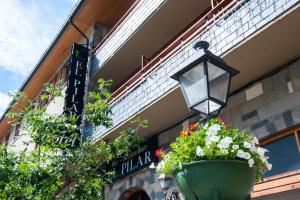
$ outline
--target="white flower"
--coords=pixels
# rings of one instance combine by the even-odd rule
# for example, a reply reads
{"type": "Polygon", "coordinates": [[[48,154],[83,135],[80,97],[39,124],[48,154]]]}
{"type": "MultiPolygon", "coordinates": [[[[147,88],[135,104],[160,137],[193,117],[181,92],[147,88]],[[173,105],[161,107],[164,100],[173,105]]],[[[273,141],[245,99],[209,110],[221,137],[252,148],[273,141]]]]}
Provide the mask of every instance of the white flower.
{"type": "Polygon", "coordinates": [[[262,158],[267,151],[268,153],[268,150],[260,147],[257,148],[257,152],[262,158]]]}
{"type": "Polygon", "coordinates": [[[229,153],[227,149],[223,149],[222,148],[221,153],[225,155],[229,153]]]}
{"type": "Polygon", "coordinates": [[[220,125],[216,124],[212,125],[210,128],[209,126],[209,130],[219,131],[221,129],[220,125]]]}
{"type": "Polygon", "coordinates": [[[244,158],[244,151],[242,150],[238,150],[237,153],[237,157],[242,158],[244,158]]]}
{"type": "Polygon", "coordinates": [[[272,164],[268,163],[267,164],[267,169],[270,171],[272,168],[272,164]]]}
{"type": "Polygon", "coordinates": [[[225,143],[227,143],[231,144],[233,141],[231,137],[228,136],[222,139],[225,143]]]}
{"type": "Polygon", "coordinates": [[[203,150],[202,150],[200,146],[197,146],[196,151],[196,155],[200,157],[203,157],[205,154],[203,150]]]}
{"type": "MultiPolygon", "coordinates": [[[[259,144],[259,141],[257,137],[253,137],[253,141],[251,141],[255,144],[259,144]]],[[[254,145],[253,144],[253,146],[254,146],[254,145]]]]}
{"type": "Polygon", "coordinates": [[[265,156],[261,156],[260,158],[263,163],[267,163],[267,160],[265,156]]]}
{"type": "Polygon", "coordinates": [[[204,140],[206,141],[206,145],[209,146],[214,142],[218,142],[220,140],[220,136],[214,135],[210,135],[204,140]]]}
{"type": "Polygon", "coordinates": [[[168,162],[168,161],[170,158],[170,153],[167,153],[166,155],[165,153],[164,160],[168,162]]]}
{"type": "Polygon", "coordinates": [[[225,149],[229,147],[229,145],[221,142],[222,143],[220,143],[217,145],[219,149],[225,149]]]}
{"type": "Polygon", "coordinates": [[[239,149],[239,145],[232,145],[232,148],[235,150],[239,149]]]}
{"type": "Polygon", "coordinates": [[[224,149],[228,148],[233,141],[232,142],[232,138],[227,136],[228,137],[223,138],[218,145],[218,146],[220,149],[224,149]]]}
{"type": "Polygon", "coordinates": [[[156,168],[154,163],[153,161],[149,167],[151,169],[155,169],[156,168]]]}
{"type": "Polygon", "coordinates": [[[247,152],[245,152],[242,150],[238,150],[237,153],[237,157],[245,159],[247,159],[247,160],[251,158],[251,154],[247,152]]]}
{"type": "Polygon", "coordinates": [[[208,128],[208,124],[207,122],[203,128],[205,129],[208,128]]]}
{"type": "Polygon", "coordinates": [[[248,159],[247,160],[251,158],[251,157],[250,153],[246,152],[244,154],[244,159],[248,159]]]}
{"type": "Polygon", "coordinates": [[[210,136],[213,135],[217,135],[218,131],[221,129],[220,125],[216,124],[215,124],[208,128],[207,132],[206,130],[206,135],[210,136]]]}
{"type": "Polygon", "coordinates": [[[206,138],[205,140],[206,146],[210,146],[212,142],[211,142],[209,138],[206,138]]]}
{"type": "Polygon", "coordinates": [[[163,159],[162,161],[158,163],[157,168],[156,166],[157,171],[160,171],[162,167],[164,167],[165,162],[163,159]]]}
{"type": "Polygon", "coordinates": [[[210,137],[210,141],[215,142],[219,141],[220,140],[220,136],[213,135],[211,136],[210,137]]]}
{"type": "Polygon", "coordinates": [[[250,148],[252,147],[251,143],[250,143],[246,141],[245,140],[243,144],[244,146],[244,147],[249,149],[250,148]]]}
{"type": "Polygon", "coordinates": [[[250,149],[251,152],[256,153],[257,151],[257,147],[256,146],[252,146],[250,149]]]}
{"type": "Polygon", "coordinates": [[[252,158],[248,160],[249,167],[252,168],[254,164],[254,160],[252,158]]]}
{"type": "Polygon", "coordinates": [[[220,136],[215,135],[211,135],[206,138],[206,142],[208,146],[213,142],[218,142],[220,140],[220,136]]]}

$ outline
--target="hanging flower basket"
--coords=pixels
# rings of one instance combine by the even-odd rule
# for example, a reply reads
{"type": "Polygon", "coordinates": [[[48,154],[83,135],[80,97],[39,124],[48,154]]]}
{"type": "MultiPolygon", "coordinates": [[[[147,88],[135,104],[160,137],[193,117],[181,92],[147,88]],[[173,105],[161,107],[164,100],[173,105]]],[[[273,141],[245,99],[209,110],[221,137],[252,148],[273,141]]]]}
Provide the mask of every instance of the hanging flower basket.
{"type": "Polygon", "coordinates": [[[250,193],[252,189],[255,182],[255,169],[248,166],[247,162],[242,161],[216,160],[209,160],[205,161],[197,161],[182,165],[182,170],[178,171],[175,176],[176,181],[180,189],[184,195],[186,200],[246,200],[250,199],[250,193]]]}
{"type": "Polygon", "coordinates": [[[180,137],[170,145],[171,151],[167,153],[160,152],[162,159],[156,168],[157,171],[175,179],[186,200],[245,200],[250,199],[250,194],[255,182],[261,179],[266,170],[270,170],[272,165],[267,162],[268,157],[265,154],[267,150],[258,146],[258,139],[235,128],[231,128],[221,121],[217,119],[212,119],[203,127],[194,124],[190,126],[189,130],[183,130],[180,137]]]}

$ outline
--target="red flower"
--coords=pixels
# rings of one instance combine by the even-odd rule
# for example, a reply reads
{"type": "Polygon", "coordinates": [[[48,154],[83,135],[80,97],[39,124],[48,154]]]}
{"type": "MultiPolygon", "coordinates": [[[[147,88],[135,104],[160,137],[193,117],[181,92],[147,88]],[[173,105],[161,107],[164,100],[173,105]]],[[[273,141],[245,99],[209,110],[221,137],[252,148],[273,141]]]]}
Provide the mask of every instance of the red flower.
{"type": "Polygon", "coordinates": [[[186,130],[182,130],[181,132],[181,136],[186,137],[188,137],[190,134],[190,132],[186,130]]]}
{"type": "Polygon", "coordinates": [[[165,152],[164,151],[161,147],[159,150],[158,148],[155,152],[156,157],[160,158],[161,157],[163,156],[165,152]]]}
{"type": "Polygon", "coordinates": [[[229,123],[225,122],[224,119],[225,118],[219,117],[218,119],[220,123],[222,123],[226,129],[230,128],[230,127],[229,123]]]}
{"type": "Polygon", "coordinates": [[[199,125],[198,123],[191,123],[189,126],[189,131],[193,131],[197,129],[199,125]]]}

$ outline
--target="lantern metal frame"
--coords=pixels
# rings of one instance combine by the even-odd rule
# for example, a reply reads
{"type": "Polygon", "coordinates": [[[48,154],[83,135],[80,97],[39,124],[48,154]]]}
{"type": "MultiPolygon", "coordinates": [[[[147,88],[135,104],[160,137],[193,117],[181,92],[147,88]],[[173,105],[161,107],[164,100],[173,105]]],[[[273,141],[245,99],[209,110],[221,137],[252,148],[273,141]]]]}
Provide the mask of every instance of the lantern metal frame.
{"type": "Polygon", "coordinates": [[[172,179],[164,174],[161,174],[158,179],[160,186],[163,190],[168,190],[170,188],[172,179]],[[164,185],[166,186],[161,186],[164,185]]]}
{"type": "Polygon", "coordinates": [[[235,75],[239,73],[239,71],[233,68],[224,62],[224,60],[210,52],[211,51],[207,50],[209,46],[209,42],[201,41],[196,43],[194,47],[197,51],[196,52],[194,56],[193,54],[192,60],[194,57],[194,61],[188,63],[184,62],[181,70],[180,70],[170,77],[173,79],[179,82],[184,97],[189,109],[191,109],[209,116],[209,115],[213,115],[214,112],[215,112],[219,113],[222,108],[227,105],[228,98],[228,94],[230,89],[230,86],[231,78],[235,75]],[[204,74],[205,76],[207,93],[205,97],[190,105],[188,100],[187,95],[180,82],[179,79],[183,74],[187,72],[201,63],[203,63],[204,74]],[[229,73],[229,77],[227,89],[226,93],[225,102],[223,102],[211,96],[210,92],[209,81],[208,64],[209,62],[219,68],[229,73]],[[208,105],[208,113],[205,113],[198,110],[194,108],[196,106],[208,100],[210,100],[220,105],[220,108],[216,111],[210,112],[209,107],[208,105]]]}

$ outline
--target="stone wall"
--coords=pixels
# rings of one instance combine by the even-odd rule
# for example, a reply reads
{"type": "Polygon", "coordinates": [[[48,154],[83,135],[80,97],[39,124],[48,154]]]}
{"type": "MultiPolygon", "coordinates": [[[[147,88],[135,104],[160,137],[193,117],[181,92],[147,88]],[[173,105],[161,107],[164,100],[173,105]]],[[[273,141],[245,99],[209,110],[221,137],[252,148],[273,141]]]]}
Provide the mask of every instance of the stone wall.
{"type": "MultiPolygon", "coordinates": [[[[124,178],[105,188],[106,199],[109,200],[125,200],[127,196],[132,190],[137,189],[142,189],[147,193],[151,200],[162,200],[163,198],[163,192],[161,188],[160,187],[158,180],[157,181],[158,176],[153,169],[146,168],[132,175],[130,175],[124,178]]],[[[173,182],[172,187],[174,187],[175,184],[173,182]]],[[[174,188],[169,188],[171,190],[174,188]]]]}
{"type": "Polygon", "coordinates": [[[230,97],[227,106],[222,115],[226,122],[230,123],[234,126],[239,128],[246,129],[247,132],[256,135],[259,139],[294,125],[300,123],[300,58],[284,67],[277,73],[253,84],[244,90],[230,97]]]}

